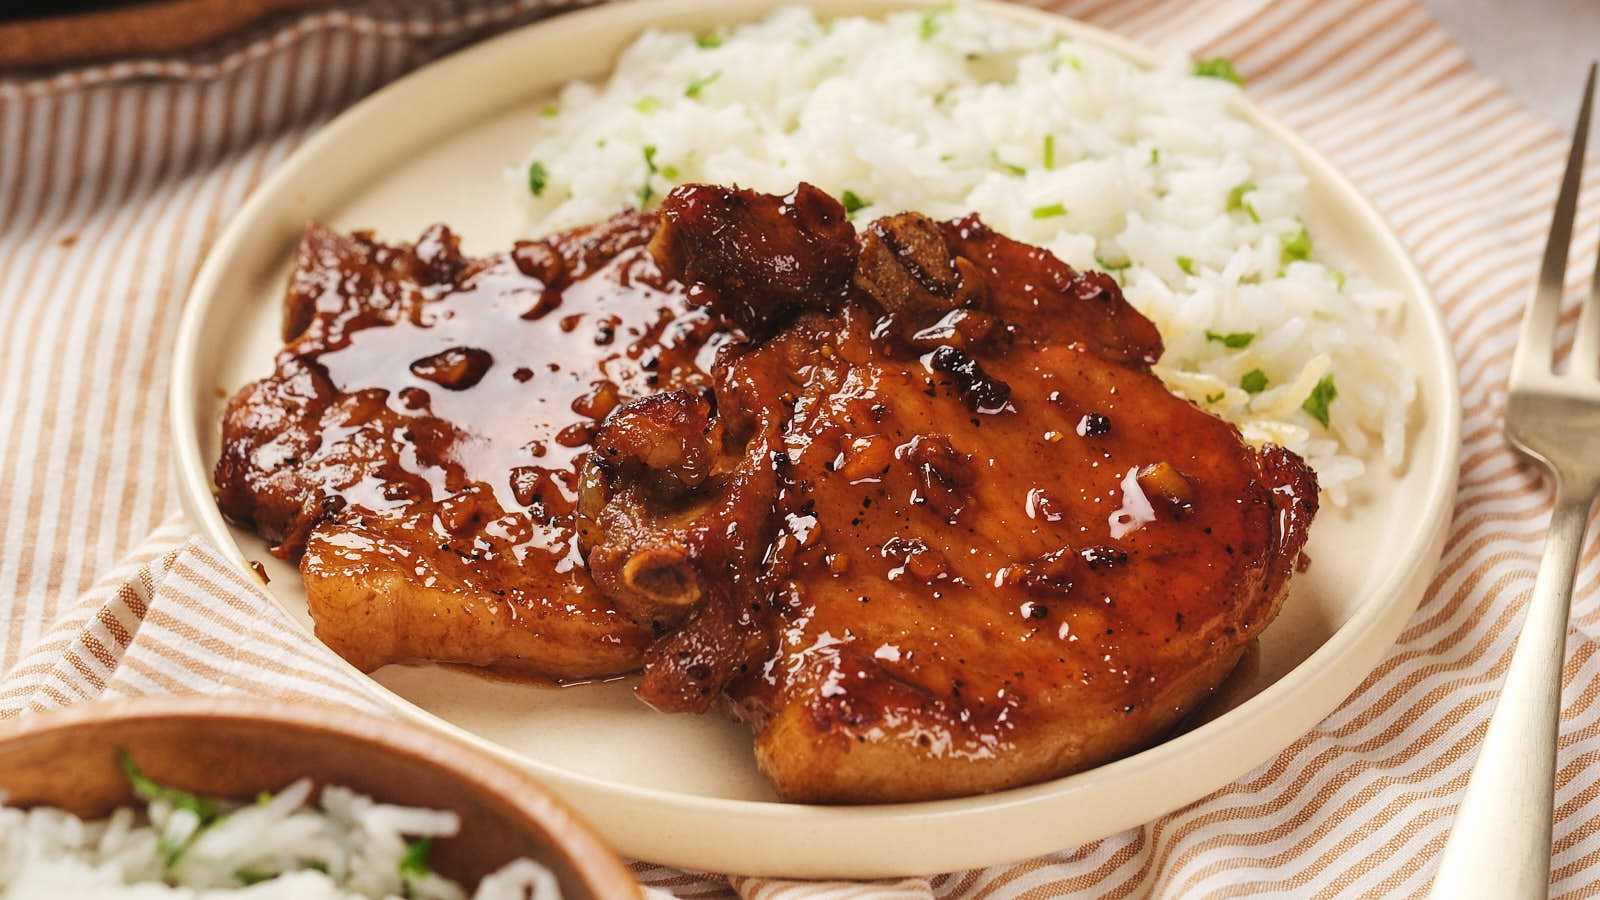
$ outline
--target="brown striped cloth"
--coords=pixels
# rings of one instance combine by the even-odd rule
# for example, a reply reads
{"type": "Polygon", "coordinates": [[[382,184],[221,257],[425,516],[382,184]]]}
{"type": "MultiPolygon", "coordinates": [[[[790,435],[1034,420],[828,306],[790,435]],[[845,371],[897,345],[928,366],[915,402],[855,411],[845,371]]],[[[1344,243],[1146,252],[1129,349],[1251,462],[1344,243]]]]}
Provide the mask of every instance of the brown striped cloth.
{"type": "MultiPolygon", "coordinates": [[[[447,48],[550,11],[538,0],[413,0],[300,15],[196,54],[0,79],[0,507],[0,717],[101,697],[193,692],[288,695],[379,708],[364,686],[282,617],[252,581],[191,534],[175,511],[164,400],[173,330],[191,278],[218,230],[267,171],[345,104],[447,48]]],[[[1499,430],[1506,372],[1564,159],[1565,136],[1475,70],[1416,0],[1068,0],[1043,4],[1161,49],[1231,57],[1253,96],[1341,166],[1374,200],[1416,257],[1442,305],[1461,368],[1464,442],[1454,520],[1442,563],[1420,608],[1391,652],[1337,711],[1269,763],[1210,796],[1137,829],[1031,861],[888,883],[825,884],[685,873],[639,862],[640,881],[685,897],[795,898],[1409,896],[1425,890],[1510,656],[1521,609],[1533,583],[1550,507],[1548,487],[1508,449],[1499,430]]],[[[1600,896],[1600,568],[1592,545],[1581,562],[1569,639],[1557,779],[1552,897],[1600,896]]],[[[1579,232],[1593,236],[1600,219],[1600,167],[1590,168],[1579,232]]],[[[1586,240],[1573,260],[1570,284],[1576,290],[1595,257],[1586,240]]]]}

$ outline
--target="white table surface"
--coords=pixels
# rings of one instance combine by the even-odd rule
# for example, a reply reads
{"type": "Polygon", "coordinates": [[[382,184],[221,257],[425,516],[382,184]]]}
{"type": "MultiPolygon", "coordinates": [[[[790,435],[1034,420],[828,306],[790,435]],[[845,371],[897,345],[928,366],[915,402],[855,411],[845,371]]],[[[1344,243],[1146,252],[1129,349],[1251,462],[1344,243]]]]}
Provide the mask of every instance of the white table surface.
{"type": "Polygon", "coordinates": [[[1575,120],[1583,77],[1589,63],[1600,57],[1600,0],[1424,0],[1425,5],[1483,69],[1506,84],[1520,100],[1568,130],[1575,120]]]}

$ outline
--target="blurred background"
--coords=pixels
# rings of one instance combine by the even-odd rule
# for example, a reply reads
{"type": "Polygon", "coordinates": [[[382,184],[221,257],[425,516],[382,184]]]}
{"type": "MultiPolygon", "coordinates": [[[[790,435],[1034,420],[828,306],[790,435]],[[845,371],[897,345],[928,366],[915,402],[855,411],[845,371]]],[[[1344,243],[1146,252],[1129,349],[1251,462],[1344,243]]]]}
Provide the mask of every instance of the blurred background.
{"type": "Polygon", "coordinates": [[[1600,0],[1424,0],[1424,4],[1483,69],[1503,82],[1524,103],[1570,130],[1576,114],[1583,68],[1600,55],[1600,0]]]}
{"type": "MultiPolygon", "coordinates": [[[[471,0],[404,0],[355,2],[327,0],[145,0],[141,2],[107,2],[103,0],[24,0],[0,5],[0,76],[38,73],[40,69],[86,62],[164,54],[186,49],[223,51],[250,36],[257,37],[312,8],[328,7],[377,15],[397,22],[459,17],[482,5],[471,0]]],[[[1600,53],[1600,0],[1420,0],[1484,71],[1500,79],[1523,102],[1568,129],[1576,107],[1582,69],[1600,53]]],[[[466,40],[534,18],[535,2],[529,0],[527,15],[502,17],[462,38],[466,40]]],[[[1261,7],[1273,0],[1212,0],[1219,5],[1261,7]]]]}

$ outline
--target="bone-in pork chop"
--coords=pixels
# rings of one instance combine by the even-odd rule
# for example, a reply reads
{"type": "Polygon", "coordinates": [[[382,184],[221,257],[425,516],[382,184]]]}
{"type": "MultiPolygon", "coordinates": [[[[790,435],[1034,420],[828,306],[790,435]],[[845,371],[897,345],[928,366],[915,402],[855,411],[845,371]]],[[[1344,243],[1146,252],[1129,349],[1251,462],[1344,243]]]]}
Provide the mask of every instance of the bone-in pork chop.
{"type": "Polygon", "coordinates": [[[839,207],[805,187],[785,199],[692,185],[669,196],[652,247],[666,270],[689,280],[698,299],[766,340],[724,349],[711,398],[684,390],[621,406],[599,430],[578,506],[583,545],[599,585],[635,618],[668,633],[651,651],[640,695],[661,709],[701,711],[717,700],[755,729],[758,762],[784,798],[816,802],[889,802],[961,795],[1034,782],[1094,765],[1155,741],[1223,680],[1282,603],[1317,504],[1314,474],[1290,451],[1246,446],[1234,427],[1170,393],[1149,370],[1163,349],[1154,327],[1127,304],[1110,276],[1075,271],[1044,251],[1000,237],[975,218],[938,224],[912,213],[872,222],[856,238],[839,207]],[[764,265],[791,275],[785,283],[748,277],[764,265]],[[812,280],[795,277],[810,260],[812,280]]]}
{"type": "Polygon", "coordinates": [[[622,400],[701,383],[723,328],[710,314],[687,306],[681,286],[662,276],[644,246],[657,225],[653,215],[624,214],[606,222],[481,259],[467,258],[449,229],[435,225],[413,245],[386,247],[364,234],[344,236],[314,225],[302,237],[286,303],[283,349],[272,375],[246,387],[230,402],[223,424],[223,451],[215,472],[219,505],[228,516],[276,542],[275,554],[299,561],[318,637],[365,670],[396,661],[436,659],[559,678],[581,678],[636,670],[653,632],[622,614],[596,589],[575,547],[573,514],[580,463],[596,424],[622,400]]]}

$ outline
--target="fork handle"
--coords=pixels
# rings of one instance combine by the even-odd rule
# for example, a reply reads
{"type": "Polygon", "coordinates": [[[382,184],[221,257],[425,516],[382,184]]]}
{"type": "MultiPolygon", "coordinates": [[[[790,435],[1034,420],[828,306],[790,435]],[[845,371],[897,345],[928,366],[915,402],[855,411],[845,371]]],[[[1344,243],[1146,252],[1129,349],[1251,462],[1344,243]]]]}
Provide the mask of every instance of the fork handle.
{"type": "Polygon", "coordinates": [[[1551,855],[1553,785],[1566,632],[1574,577],[1584,537],[1592,490],[1573,492],[1558,484],[1547,541],[1518,641],[1500,695],[1441,858],[1430,896],[1436,900],[1515,900],[1547,897],[1551,855]]]}

